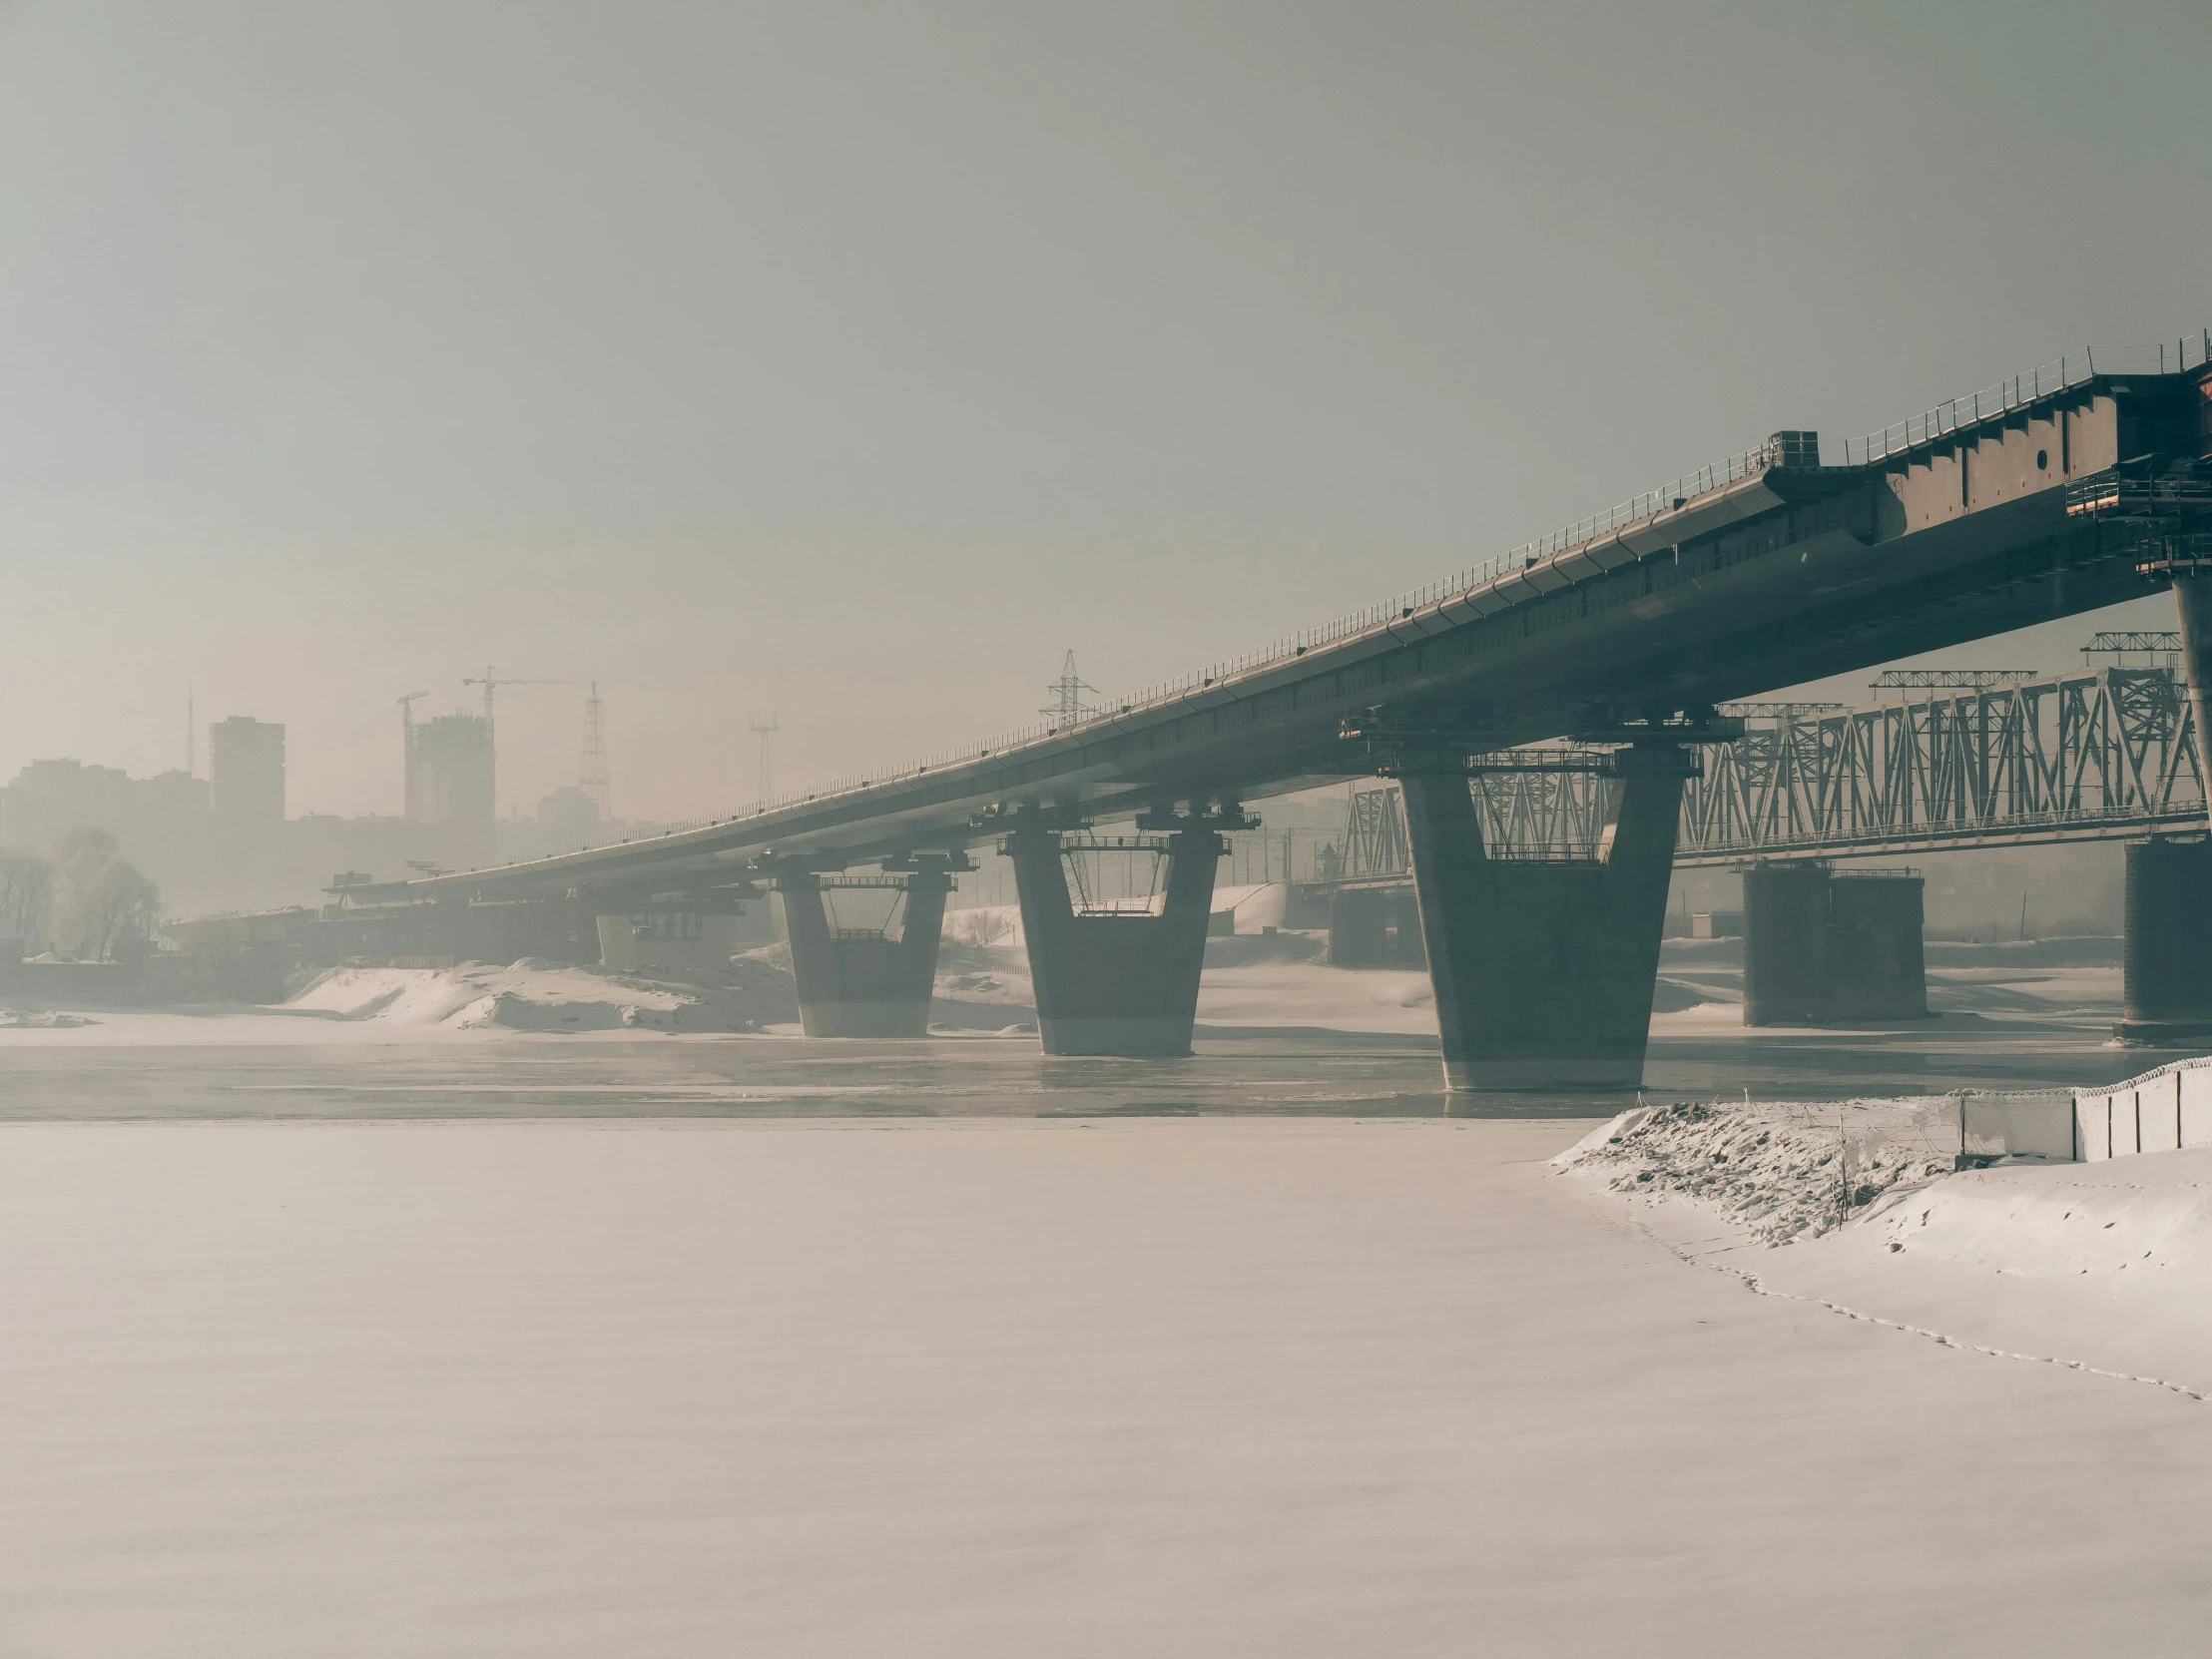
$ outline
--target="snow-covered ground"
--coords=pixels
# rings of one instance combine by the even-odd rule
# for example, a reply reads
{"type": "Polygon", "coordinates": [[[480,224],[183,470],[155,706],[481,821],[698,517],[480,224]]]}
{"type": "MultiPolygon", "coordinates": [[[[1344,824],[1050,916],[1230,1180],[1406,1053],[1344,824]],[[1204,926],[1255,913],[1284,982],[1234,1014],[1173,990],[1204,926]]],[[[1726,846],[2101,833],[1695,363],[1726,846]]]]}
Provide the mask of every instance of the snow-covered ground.
{"type": "Polygon", "coordinates": [[[1556,1161],[1699,1264],[1738,1276],[1752,1288],[2000,1357],[2077,1368],[2212,1397],[2212,1149],[2159,1153],[2091,1165],[2020,1159],[1953,1173],[1958,1120],[1951,1100],[1804,1104],[1680,1104],[1625,1114],[1556,1161]]]}
{"type": "Polygon", "coordinates": [[[0,1008],[0,1045],[140,1046],[145,1045],[390,1043],[498,1033],[757,1032],[798,1016],[788,971],[740,957],[712,983],[695,983],[524,958],[510,964],[467,963],[453,969],[339,967],[322,974],[281,1005],[186,1005],[156,1009],[92,1004],[70,1013],[0,1008]]]}
{"type": "Polygon", "coordinates": [[[1693,1268],[1638,1229],[1610,1225],[1543,1163],[1581,1124],[1091,1118],[995,1122],[8,1125],[0,1139],[0,1652],[188,1659],[342,1654],[1081,1656],[2169,1654],[2201,1652],[2208,1617],[2212,1406],[2165,1388],[1948,1346],[1693,1268]]]}
{"type": "Polygon", "coordinates": [[[336,968],[325,974],[283,1004],[285,1012],[401,1026],[435,1026],[463,1030],[495,1027],[539,1031],[579,1031],[617,1028],[657,1030],[749,1030],[764,1024],[761,1014],[784,1016],[789,977],[752,962],[713,985],[695,985],[526,958],[504,967],[475,964],[449,970],[393,968],[336,968]]]}

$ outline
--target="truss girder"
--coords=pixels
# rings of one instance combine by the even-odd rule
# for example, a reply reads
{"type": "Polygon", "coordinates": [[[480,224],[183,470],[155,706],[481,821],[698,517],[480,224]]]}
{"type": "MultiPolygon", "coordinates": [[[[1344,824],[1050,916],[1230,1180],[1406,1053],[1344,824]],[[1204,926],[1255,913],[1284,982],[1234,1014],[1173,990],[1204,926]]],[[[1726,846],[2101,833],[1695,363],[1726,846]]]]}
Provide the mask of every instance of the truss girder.
{"type": "MultiPolygon", "coordinates": [[[[2206,805],[2189,702],[2178,679],[2166,668],[2094,670],[1827,713],[1785,714],[1759,722],[1734,743],[1704,746],[1701,773],[1684,790],[1677,862],[1706,864],[1771,853],[1805,856],[1923,850],[1943,845],[2087,838],[2205,823],[2206,805]]],[[[1614,805],[1607,780],[1591,776],[1502,773],[1481,777],[1475,786],[1484,834],[1505,855],[1575,855],[1594,849],[1614,805]]]]}

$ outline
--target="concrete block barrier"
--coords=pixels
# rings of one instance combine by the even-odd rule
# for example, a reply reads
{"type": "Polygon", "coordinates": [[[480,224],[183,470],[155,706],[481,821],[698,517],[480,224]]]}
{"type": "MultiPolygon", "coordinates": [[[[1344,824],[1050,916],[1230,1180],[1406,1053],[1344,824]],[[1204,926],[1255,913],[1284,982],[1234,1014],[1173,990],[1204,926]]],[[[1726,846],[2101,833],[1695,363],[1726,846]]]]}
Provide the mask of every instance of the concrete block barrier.
{"type": "Polygon", "coordinates": [[[2071,1129],[2076,1157],[2086,1161],[2212,1145],[2212,1055],[2179,1061],[2113,1086],[2074,1091],[2071,1129]]]}

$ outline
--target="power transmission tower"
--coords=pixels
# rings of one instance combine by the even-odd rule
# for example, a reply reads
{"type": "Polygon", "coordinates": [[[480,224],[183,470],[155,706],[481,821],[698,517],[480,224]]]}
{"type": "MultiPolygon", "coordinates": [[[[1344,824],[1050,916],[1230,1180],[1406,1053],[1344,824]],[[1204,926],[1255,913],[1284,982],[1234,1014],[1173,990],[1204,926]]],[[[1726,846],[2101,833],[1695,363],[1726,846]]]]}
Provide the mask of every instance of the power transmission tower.
{"type": "Polygon", "coordinates": [[[1087,705],[1081,700],[1084,692],[1096,693],[1097,689],[1082,681],[1077,674],[1074,651],[1066,652],[1061,677],[1047,688],[1054,696],[1054,701],[1038,711],[1054,721],[1057,730],[1078,724],[1095,716],[1099,711],[1095,705],[1087,705]]]}
{"type": "Polygon", "coordinates": [[[608,770],[602,701],[597,691],[596,682],[592,682],[590,693],[585,705],[583,746],[579,786],[593,801],[603,825],[611,821],[611,784],[608,770]]]}
{"type": "Polygon", "coordinates": [[[749,720],[749,730],[758,735],[760,741],[757,803],[765,804],[771,798],[771,767],[770,744],[771,737],[780,731],[780,714],[772,714],[767,721],[749,720]]]}

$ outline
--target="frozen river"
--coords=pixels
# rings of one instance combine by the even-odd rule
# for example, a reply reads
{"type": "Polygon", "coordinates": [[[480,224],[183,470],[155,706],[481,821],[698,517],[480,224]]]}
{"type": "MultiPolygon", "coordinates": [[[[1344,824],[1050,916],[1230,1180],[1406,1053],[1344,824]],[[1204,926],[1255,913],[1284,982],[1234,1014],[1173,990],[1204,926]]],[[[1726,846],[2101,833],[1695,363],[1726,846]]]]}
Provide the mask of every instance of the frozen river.
{"type": "MultiPolygon", "coordinates": [[[[1550,1102],[1551,1117],[1446,1118],[1421,1042],[1217,1037],[1190,1063],[1047,1062],[1012,1040],[852,1047],[764,1040],[481,1037],[411,1044],[75,1046],[42,1031],[0,1061],[0,1655],[772,1655],[2198,1653],[2212,1606],[2212,1406],[2169,1391],[1971,1353],[1767,1296],[1680,1257],[1541,1162],[1585,1130],[1597,1103],[1550,1102]]],[[[1928,1032],[1761,1042],[1693,1030],[1654,1051],[1660,1088],[1835,1077],[1835,1055],[1914,1084],[2116,1066],[2066,1027],[1972,1041],[1928,1032]]]]}
{"type": "MultiPolygon", "coordinates": [[[[0,1030],[0,1121],[73,1119],[459,1117],[774,1117],[1243,1114],[1436,1118],[1455,1108],[1508,1117],[1609,1116],[1618,1100],[1485,1096],[1447,1106],[1433,1035],[1207,1029],[1200,1027],[1198,1056],[1174,1061],[1057,1060],[1039,1056],[1034,1036],[840,1044],[790,1037],[643,1037],[612,1033],[546,1038],[496,1031],[391,1032],[274,1015],[121,1015],[94,1029],[0,1030]]],[[[2157,1061],[2104,1047],[2112,1013],[1994,1019],[1952,1018],[1890,1030],[1745,1032],[1725,1005],[1655,1020],[1646,1091],[1651,1098],[1804,1098],[2037,1088],[2113,1080],[2157,1061]]]]}

